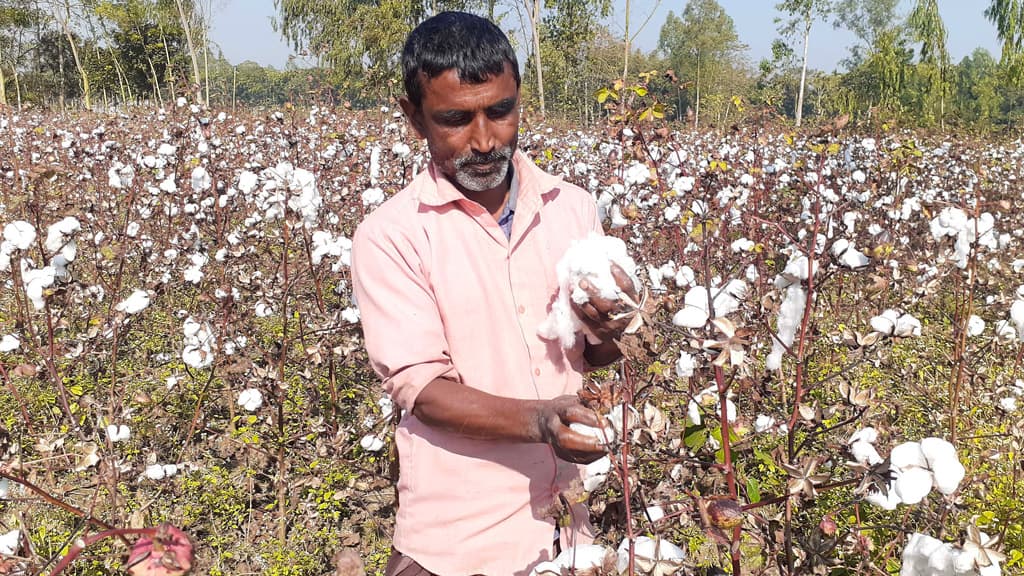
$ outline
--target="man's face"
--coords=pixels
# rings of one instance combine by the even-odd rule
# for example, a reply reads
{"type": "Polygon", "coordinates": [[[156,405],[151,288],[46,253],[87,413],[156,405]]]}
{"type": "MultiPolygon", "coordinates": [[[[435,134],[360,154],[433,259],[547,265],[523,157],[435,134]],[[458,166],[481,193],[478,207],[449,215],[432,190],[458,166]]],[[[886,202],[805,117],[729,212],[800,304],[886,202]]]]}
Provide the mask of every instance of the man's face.
{"type": "Polygon", "coordinates": [[[512,156],[517,144],[519,115],[518,100],[519,91],[510,68],[507,63],[502,74],[490,78],[482,84],[461,83],[456,69],[447,70],[431,80],[421,75],[420,80],[423,90],[423,98],[418,108],[404,97],[401,102],[404,111],[419,135],[427,140],[432,160],[441,169],[442,173],[464,193],[482,192],[501,187],[505,184],[512,156]]]}

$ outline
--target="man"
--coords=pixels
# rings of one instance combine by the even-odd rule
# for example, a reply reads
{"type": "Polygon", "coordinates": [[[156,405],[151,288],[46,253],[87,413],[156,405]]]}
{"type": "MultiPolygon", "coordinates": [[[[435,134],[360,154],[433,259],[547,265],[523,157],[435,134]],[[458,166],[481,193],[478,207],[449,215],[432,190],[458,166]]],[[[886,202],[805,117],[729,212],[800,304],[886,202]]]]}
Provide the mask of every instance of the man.
{"type": "MultiPolygon", "coordinates": [[[[602,342],[592,346],[581,336],[569,351],[536,335],[557,292],[556,264],[572,241],[601,230],[594,202],[586,192],[538,169],[517,147],[520,78],[515,54],[503,33],[489,21],[469,14],[446,12],[425,21],[409,35],[402,57],[406,93],[400,103],[412,127],[429,144],[431,167],[367,217],[356,232],[353,249],[353,279],[369,357],[391,397],[405,411],[395,436],[400,462],[398,486],[399,506],[388,575],[436,574],[446,576],[528,574],[533,565],[552,558],[557,497],[579,474],[579,466],[605,454],[597,440],[569,429],[571,423],[598,425],[596,416],[580,404],[576,396],[585,368],[613,363],[620,355],[613,340],[629,320],[609,320],[615,304],[595,297],[578,312],[602,342]]],[[[563,547],[589,542],[586,513],[580,505],[560,534],[563,547]]]]}

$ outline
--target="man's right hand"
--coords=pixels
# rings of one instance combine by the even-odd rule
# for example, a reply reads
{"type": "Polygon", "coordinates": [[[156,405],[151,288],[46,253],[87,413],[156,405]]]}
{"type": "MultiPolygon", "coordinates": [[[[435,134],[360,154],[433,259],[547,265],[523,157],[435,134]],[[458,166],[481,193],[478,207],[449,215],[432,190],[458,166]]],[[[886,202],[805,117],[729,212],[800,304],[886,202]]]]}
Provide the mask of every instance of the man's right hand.
{"type": "Polygon", "coordinates": [[[541,402],[537,411],[537,424],[542,440],[552,446],[558,457],[569,462],[586,464],[597,460],[608,454],[601,439],[571,429],[570,425],[576,423],[600,429],[602,425],[594,411],[582,405],[575,395],[564,395],[548,401],[541,402]]]}
{"type": "Polygon", "coordinates": [[[429,426],[475,439],[550,444],[559,458],[573,463],[587,463],[595,461],[607,453],[600,439],[570,429],[570,425],[576,423],[594,427],[601,427],[598,416],[590,409],[583,406],[576,395],[567,395],[548,400],[531,400],[500,397],[466,386],[458,382],[439,378],[427,385],[420,393],[412,410],[416,417],[429,426]]]}

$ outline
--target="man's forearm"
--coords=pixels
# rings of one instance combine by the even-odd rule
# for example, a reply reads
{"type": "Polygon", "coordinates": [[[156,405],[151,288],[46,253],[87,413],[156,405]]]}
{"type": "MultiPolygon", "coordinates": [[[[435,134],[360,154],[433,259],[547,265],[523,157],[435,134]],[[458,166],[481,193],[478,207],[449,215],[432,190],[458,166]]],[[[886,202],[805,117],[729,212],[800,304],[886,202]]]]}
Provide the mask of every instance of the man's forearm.
{"type": "Polygon", "coordinates": [[[427,385],[418,395],[412,413],[421,421],[429,426],[472,438],[484,440],[500,440],[514,442],[544,442],[538,421],[540,401],[515,399],[496,396],[448,379],[439,378],[427,385]]]}
{"type": "Polygon", "coordinates": [[[587,342],[584,351],[584,357],[588,364],[593,367],[601,367],[606,366],[620,359],[622,355],[620,350],[613,339],[608,341],[604,341],[599,344],[594,345],[587,342]]]}

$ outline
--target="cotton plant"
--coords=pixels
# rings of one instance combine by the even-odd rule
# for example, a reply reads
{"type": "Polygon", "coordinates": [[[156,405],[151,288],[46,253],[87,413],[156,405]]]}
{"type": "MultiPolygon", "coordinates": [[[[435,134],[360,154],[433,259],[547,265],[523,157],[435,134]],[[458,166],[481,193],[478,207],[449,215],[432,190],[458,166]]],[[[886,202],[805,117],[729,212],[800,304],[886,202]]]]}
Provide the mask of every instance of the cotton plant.
{"type": "Polygon", "coordinates": [[[643,291],[636,274],[637,265],[628,253],[624,242],[617,238],[591,233],[587,238],[573,242],[556,266],[559,288],[556,298],[547,317],[537,329],[538,335],[545,339],[559,342],[562,347],[568,349],[575,345],[577,333],[583,332],[591,343],[598,343],[597,339],[574,312],[572,304],[582,305],[589,301],[590,295],[580,287],[580,282],[585,280],[602,298],[614,301],[622,301],[631,308],[633,313],[642,306],[642,302],[636,302],[618,286],[612,272],[612,264],[616,265],[628,275],[637,294],[643,291]]]}

